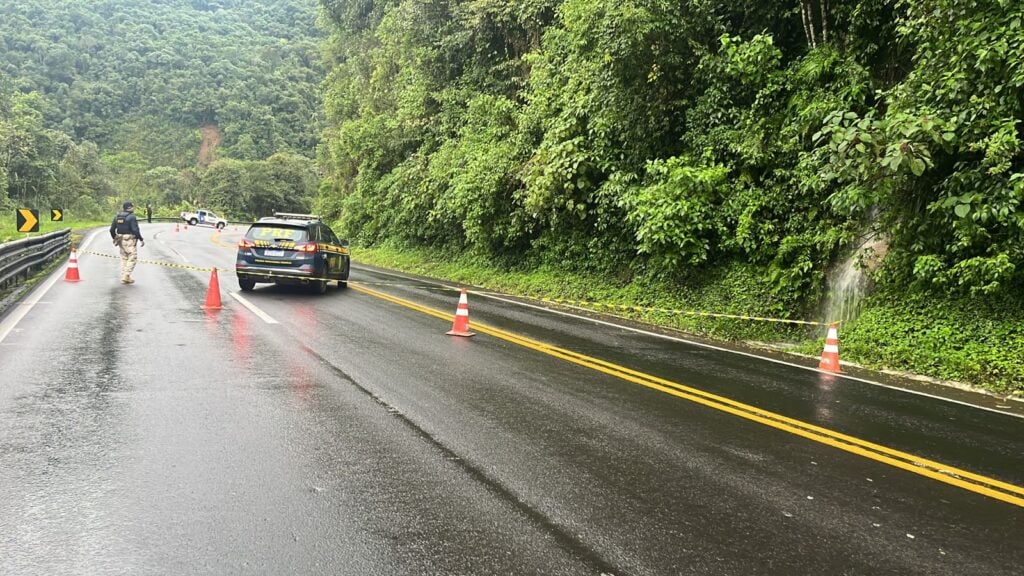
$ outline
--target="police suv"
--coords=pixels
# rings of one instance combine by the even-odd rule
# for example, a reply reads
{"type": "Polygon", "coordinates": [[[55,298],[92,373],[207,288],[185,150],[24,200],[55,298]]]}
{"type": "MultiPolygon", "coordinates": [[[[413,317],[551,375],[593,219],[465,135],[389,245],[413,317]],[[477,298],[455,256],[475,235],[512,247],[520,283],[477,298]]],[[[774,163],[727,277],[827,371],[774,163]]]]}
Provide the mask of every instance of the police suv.
{"type": "Polygon", "coordinates": [[[239,243],[236,262],[236,273],[240,288],[244,291],[252,291],[257,283],[310,285],[321,294],[325,292],[329,281],[336,281],[339,288],[346,288],[350,270],[350,254],[348,240],[340,240],[331,229],[318,215],[275,212],[274,216],[262,218],[251,225],[239,243]]]}

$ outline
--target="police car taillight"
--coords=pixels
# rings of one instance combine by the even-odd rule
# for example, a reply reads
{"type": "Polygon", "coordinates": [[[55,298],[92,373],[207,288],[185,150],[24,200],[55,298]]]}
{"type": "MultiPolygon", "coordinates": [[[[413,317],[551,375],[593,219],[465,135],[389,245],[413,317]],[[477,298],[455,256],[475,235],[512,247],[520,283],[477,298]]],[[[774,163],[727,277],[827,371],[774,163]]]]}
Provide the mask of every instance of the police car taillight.
{"type": "Polygon", "coordinates": [[[295,250],[300,252],[304,252],[311,253],[318,251],[318,245],[315,243],[307,243],[305,244],[300,244],[296,245],[295,250]]]}
{"type": "Polygon", "coordinates": [[[244,238],[239,241],[238,247],[241,248],[254,248],[256,244],[252,241],[244,238]]]}

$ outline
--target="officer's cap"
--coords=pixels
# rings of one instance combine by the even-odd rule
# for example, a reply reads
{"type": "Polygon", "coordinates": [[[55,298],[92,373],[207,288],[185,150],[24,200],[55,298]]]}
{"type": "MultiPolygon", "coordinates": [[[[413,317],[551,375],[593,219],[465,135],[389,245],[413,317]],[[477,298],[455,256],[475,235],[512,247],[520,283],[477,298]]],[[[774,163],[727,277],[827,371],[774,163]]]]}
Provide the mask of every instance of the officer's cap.
{"type": "Polygon", "coordinates": [[[134,208],[134,206],[132,202],[125,202],[123,205],[123,210],[126,211],[130,210],[134,208]]]}

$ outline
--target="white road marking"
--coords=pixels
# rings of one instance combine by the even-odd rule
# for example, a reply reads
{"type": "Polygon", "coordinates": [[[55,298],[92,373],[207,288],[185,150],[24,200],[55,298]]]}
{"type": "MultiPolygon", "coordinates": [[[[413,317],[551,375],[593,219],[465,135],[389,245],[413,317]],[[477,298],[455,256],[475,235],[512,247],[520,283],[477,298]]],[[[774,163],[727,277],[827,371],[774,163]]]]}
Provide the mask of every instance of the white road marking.
{"type": "MultiPolygon", "coordinates": [[[[1017,414],[916,390],[900,387],[841,373],[826,372],[816,368],[770,357],[713,345],[701,342],[649,331],[537,305],[525,303],[490,294],[477,292],[475,295],[519,306],[543,311],[654,337],[687,344],[708,349],[744,356],[809,371],[907,393],[999,414],[1024,419],[1024,415],[1017,414]]],[[[458,292],[461,288],[444,283],[414,278],[373,268],[369,271],[410,281],[439,286],[458,292]]]]}
{"type": "MultiPolygon", "coordinates": [[[[66,273],[66,265],[53,272],[51,278],[43,284],[35,289],[29,299],[17,305],[17,309],[0,324],[0,344],[4,341],[16,327],[21,320],[37,305],[41,303],[41,300],[54,285],[63,278],[66,273]]],[[[86,250],[99,233],[94,232],[88,237],[84,243],[83,248],[86,250]]]]}
{"type": "Polygon", "coordinates": [[[229,292],[229,295],[249,310],[269,324],[278,324],[278,322],[266,313],[236,292],[229,292]]]}
{"type": "Polygon", "coordinates": [[[165,231],[162,230],[154,233],[153,238],[166,248],[172,252],[185,264],[189,264],[188,259],[182,254],[164,241],[162,236],[165,231]]]}
{"type": "Polygon", "coordinates": [[[165,246],[181,259],[184,264],[189,264],[189,260],[182,254],[174,248],[164,244],[165,246]]]}
{"type": "Polygon", "coordinates": [[[17,309],[6,319],[0,325],[0,343],[2,343],[18,324],[40,301],[53,286],[58,281],[62,279],[60,273],[54,273],[52,277],[47,282],[37,289],[28,300],[18,305],[17,309]]]}
{"type": "Polygon", "coordinates": [[[87,250],[94,240],[100,235],[100,231],[98,230],[91,234],[86,240],[81,248],[87,250]]]}

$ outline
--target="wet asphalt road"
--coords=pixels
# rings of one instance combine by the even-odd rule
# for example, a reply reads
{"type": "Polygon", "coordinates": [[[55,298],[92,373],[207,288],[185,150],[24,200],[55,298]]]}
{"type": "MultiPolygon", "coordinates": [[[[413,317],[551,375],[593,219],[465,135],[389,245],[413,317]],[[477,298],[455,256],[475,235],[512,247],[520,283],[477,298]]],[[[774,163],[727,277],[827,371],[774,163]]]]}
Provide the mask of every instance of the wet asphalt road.
{"type": "MultiPolygon", "coordinates": [[[[602,372],[517,342],[483,333],[469,339],[448,337],[449,321],[374,296],[372,290],[453,314],[457,292],[367,269],[354,270],[351,288],[320,296],[298,289],[262,286],[243,296],[261,315],[243,306],[232,274],[220,273],[224,310],[203,311],[210,272],[140,263],[133,287],[117,284],[117,260],[83,252],[80,284],[57,281],[14,326],[9,313],[0,330],[0,574],[616,574],[952,574],[1019,575],[1024,565],[1024,508],[624,379],[627,368],[1015,486],[1024,486],[1024,419],[668,339],[473,294],[470,319],[615,366],[602,372]]],[[[231,269],[238,233],[196,228],[178,234],[167,224],[144,226],[149,238],[141,259],[231,269]]],[[[102,234],[82,250],[114,253],[102,234]]]]}

